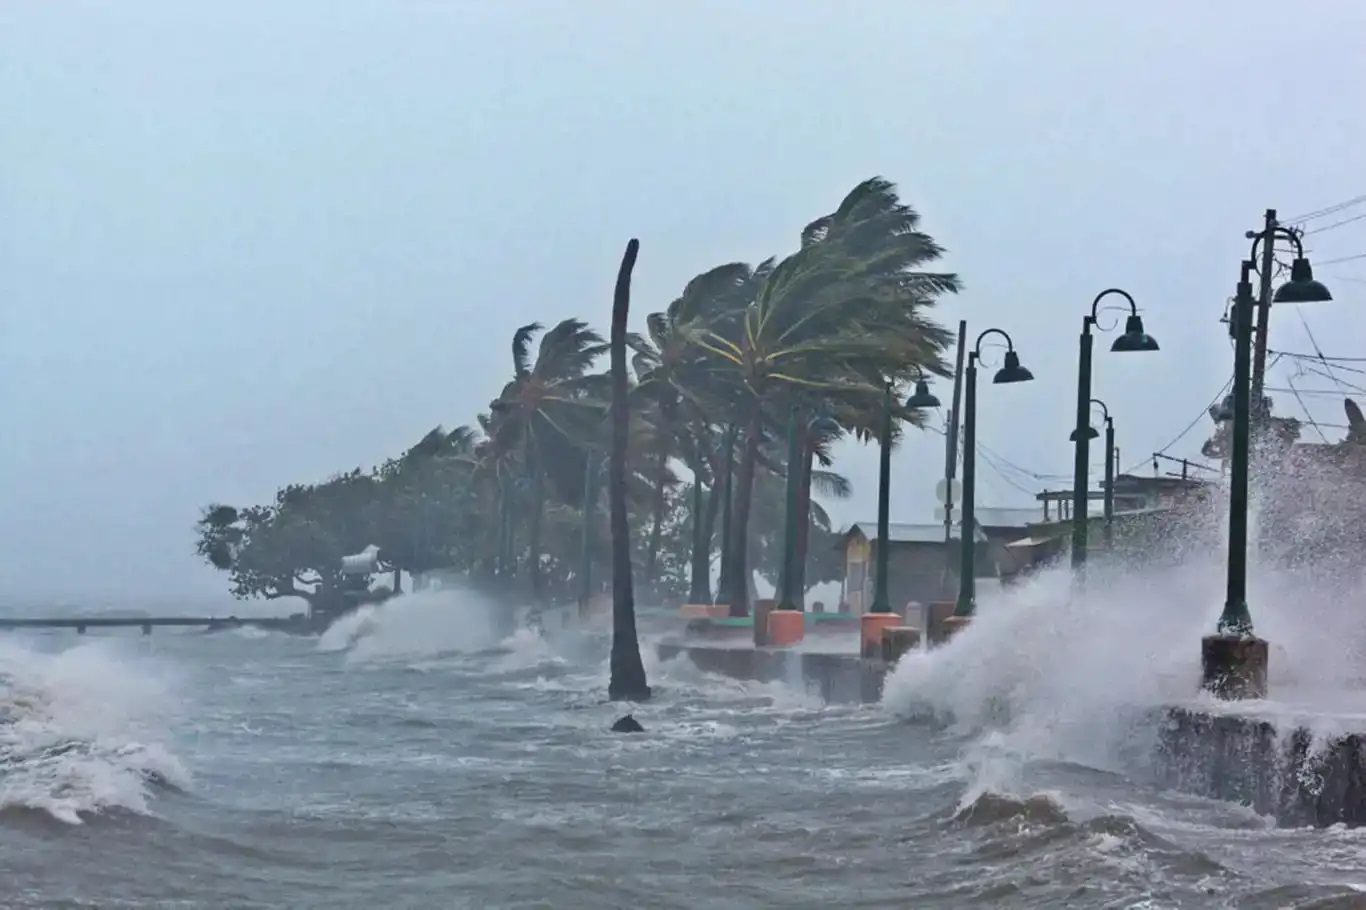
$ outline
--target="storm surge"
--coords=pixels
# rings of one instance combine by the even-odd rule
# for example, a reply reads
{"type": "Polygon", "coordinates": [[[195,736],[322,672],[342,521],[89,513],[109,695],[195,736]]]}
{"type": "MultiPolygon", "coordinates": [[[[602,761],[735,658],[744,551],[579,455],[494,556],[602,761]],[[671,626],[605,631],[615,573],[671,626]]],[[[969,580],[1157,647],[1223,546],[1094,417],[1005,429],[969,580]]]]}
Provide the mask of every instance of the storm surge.
{"type": "Polygon", "coordinates": [[[157,672],[146,660],[129,657],[111,643],[91,642],[50,654],[13,641],[0,641],[0,813],[7,815],[36,811],[75,825],[99,813],[113,811],[151,814],[153,793],[159,788],[188,788],[190,776],[170,746],[170,727],[178,711],[170,674],[157,672]]]}

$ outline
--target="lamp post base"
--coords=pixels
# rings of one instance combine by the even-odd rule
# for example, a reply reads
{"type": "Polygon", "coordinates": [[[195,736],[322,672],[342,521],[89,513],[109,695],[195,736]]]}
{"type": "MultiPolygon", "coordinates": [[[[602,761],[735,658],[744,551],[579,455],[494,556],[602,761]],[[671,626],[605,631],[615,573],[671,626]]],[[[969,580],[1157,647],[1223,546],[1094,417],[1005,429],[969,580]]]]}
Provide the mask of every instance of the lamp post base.
{"type": "Polygon", "coordinates": [[[941,645],[945,644],[962,630],[971,624],[973,617],[954,614],[945,618],[940,625],[932,644],[941,645]]]}
{"type": "Polygon", "coordinates": [[[1218,698],[1226,700],[1262,699],[1267,696],[1268,644],[1265,640],[1252,636],[1210,635],[1202,638],[1202,688],[1218,698]]]}

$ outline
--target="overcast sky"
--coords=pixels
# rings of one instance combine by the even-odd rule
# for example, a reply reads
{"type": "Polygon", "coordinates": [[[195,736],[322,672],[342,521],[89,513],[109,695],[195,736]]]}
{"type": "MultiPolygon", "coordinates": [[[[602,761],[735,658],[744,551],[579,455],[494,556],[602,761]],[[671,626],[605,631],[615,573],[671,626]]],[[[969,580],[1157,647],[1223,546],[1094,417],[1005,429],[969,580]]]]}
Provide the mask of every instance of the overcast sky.
{"type": "MultiPolygon", "coordinates": [[[[191,527],[206,501],[260,502],[282,484],[384,459],[438,424],[470,423],[508,377],[514,327],[579,315],[607,327],[611,281],[625,240],[640,237],[634,317],[664,306],[693,274],[722,262],[791,252],[802,226],[872,174],[895,180],[966,285],[940,318],[1008,329],[1037,383],[982,389],[979,441],[1034,474],[1067,474],[1078,323],[1096,292],[1116,284],[1133,292],[1162,353],[1120,358],[1098,343],[1095,392],[1112,406],[1126,466],[1165,446],[1201,412],[1232,371],[1227,337],[1218,320],[1265,207],[1295,216],[1366,192],[1366,4],[1349,0],[1118,4],[1086,0],[639,2],[597,0],[222,2],[0,2],[0,388],[6,429],[0,463],[0,600],[183,598],[207,603],[223,596],[224,578],[196,564],[191,527]]],[[[1320,267],[1336,302],[1274,316],[1273,349],[1310,350],[1302,315],[1328,356],[1366,355],[1366,259],[1320,267]]],[[[894,520],[930,520],[943,439],[925,433],[895,454],[894,520]]],[[[854,500],[833,507],[843,522],[874,516],[876,452],[851,446],[840,465],[855,480],[854,500]]],[[[1044,481],[983,466],[979,505],[1027,505],[1044,481]]],[[[1366,252],[1366,219],[1309,238],[1319,261],[1366,252]]],[[[1340,399],[1308,397],[1319,420],[1343,423],[1340,399]]],[[[1211,427],[1205,419],[1170,452],[1194,456],[1211,427]]],[[[1297,386],[1331,390],[1332,381],[1308,375],[1297,386]]],[[[1284,361],[1268,384],[1286,386],[1284,361]]],[[[1299,409],[1282,394],[1277,413],[1299,409]]]]}

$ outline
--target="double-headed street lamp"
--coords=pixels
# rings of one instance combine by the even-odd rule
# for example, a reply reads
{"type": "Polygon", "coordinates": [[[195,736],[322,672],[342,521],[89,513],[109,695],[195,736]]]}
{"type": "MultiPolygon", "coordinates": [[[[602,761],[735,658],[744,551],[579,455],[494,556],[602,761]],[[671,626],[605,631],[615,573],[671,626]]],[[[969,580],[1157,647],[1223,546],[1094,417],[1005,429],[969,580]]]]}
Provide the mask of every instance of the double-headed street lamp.
{"type": "Polygon", "coordinates": [[[1118,288],[1109,288],[1095,297],[1089,314],[1084,317],[1082,331],[1079,338],[1079,357],[1076,420],[1074,435],[1074,464],[1071,560],[1074,570],[1084,569],[1087,553],[1089,482],[1089,416],[1091,397],[1093,327],[1097,325],[1098,308],[1101,301],[1109,295],[1119,295],[1127,300],[1130,310],[1123,334],[1112,343],[1111,350],[1115,352],[1144,352],[1157,351],[1159,347],[1155,339],[1146,333],[1134,300],[1128,292],[1118,288]]]}
{"type": "MultiPolygon", "coordinates": [[[[1090,404],[1097,405],[1102,409],[1106,428],[1105,437],[1106,461],[1104,478],[1104,539],[1108,552],[1112,546],[1113,536],[1114,497],[1113,492],[1116,453],[1114,424],[1105,403],[1099,399],[1091,398],[1090,404]]],[[[1089,423],[1089,414],[1086,435],[1088,439],[1097,438],[1099,434],[1089,423]]],[[[1073,430],[1069,439],[1075,442],[1079,431],[1073,430]]]]}
{"type": "MultiPolygon", "coordinates": [[[[875,583],[873,600],[866,613],[894,613],[890,601],[888,587],[888,574],[890,545],[889,534],[890,459],[892,445],[893,391],[889,382],[884,388],[880,433],[880,465],[878,499],[878,536],[875,571],[875,583]]],[[[906,401],[905,408],[913,410],[940,407],[940,400],[931,393],[922,371],[913,393],[906,401]]]]}
{"type": "Polygon", "coordinates": [[[980,358],[982,341],[988,336],[995,334],[1005,339],[1007,346],[1003,367],[992,377],[995,384],[1008,384],[1034,380],[1033,374],[1021,365],[1010,336],[1003,330],[991,328],[980,333],[969,356],[966,374],[963,431],[963,481],[961,494],[959,593],[953,616],[963,618],[971,617],[975,612],[975,549],[976,539],[975,503],[976,407],[977,363],[980,358]]]}
{"type": "MultiPolygon", "coordinates": [[[[1231,321],[1235,352],[1231,415],[1232,419],[1226,600],[1215,633],[1202,639],[1202,686],[1220,698],[1258,698],[1266,696],[1268,642],[1255,636],[1247,599],[1248,484],[1250,465],[1251,405],[1251,369],[1254,301],[1250,279],[1254,266],[1251,259],[1242,261],[1231,321]]],[[[1331,294],[1323,284],[1315,280],[1297,235],[1287,232],[1298,248],[1289,282],[1277,289],[1272,299],[1278,303],[1304,303],[1332,300],[1331,294]]]]}

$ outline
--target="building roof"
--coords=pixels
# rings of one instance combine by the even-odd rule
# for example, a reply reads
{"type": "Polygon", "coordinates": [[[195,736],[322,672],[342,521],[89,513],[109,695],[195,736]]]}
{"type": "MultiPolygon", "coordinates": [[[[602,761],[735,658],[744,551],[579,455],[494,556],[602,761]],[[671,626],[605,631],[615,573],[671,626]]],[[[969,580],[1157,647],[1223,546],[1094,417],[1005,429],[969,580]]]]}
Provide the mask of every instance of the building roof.
{"type": "Polygon", "coordinates": [[[974,512],[977,523],[981,527],[994,528],[1014,528],[1023,529],[1042,518],[1042,513],[1039,507],[1022,508],[1016,507],[975,507],[974,512]]]}
{"type": "MultiPolygon", "coordinates": [[[[942,523],[934,524],[920,524],[896,522],[889,522],[889,541],[894,544],[908,543],[942,544],[944,540],[944,527],[942,523]]],[[[850,526],[841,540],[846,541],[855,533],[859,534],[872,543],[878,539],[877,522],[858,522],[850,526]]],[[[985,542],[989,539],[982,530],[979,521],[975,539],[979,542],[985,542]]],[[[956,523],[951,530],[951,537],[956,540],[959,536],[959,527],[956,523]]]]}

